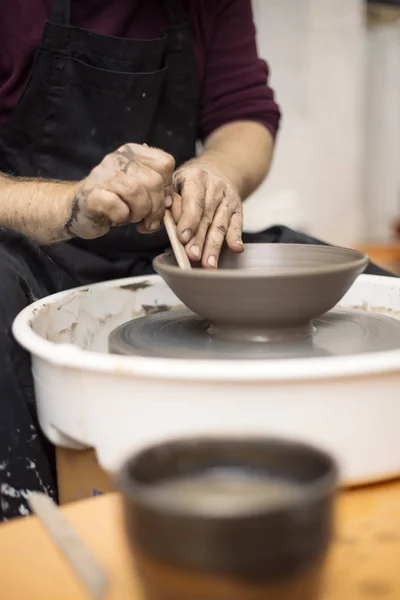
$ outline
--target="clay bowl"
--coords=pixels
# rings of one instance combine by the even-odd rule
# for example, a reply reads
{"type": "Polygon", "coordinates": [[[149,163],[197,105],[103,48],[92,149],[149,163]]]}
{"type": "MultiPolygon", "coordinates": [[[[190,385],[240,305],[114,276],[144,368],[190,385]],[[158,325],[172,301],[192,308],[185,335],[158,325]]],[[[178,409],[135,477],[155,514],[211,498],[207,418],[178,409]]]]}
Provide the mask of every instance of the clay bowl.
{"type": "Polygon", "coordinates": [[[307,337],[313,333],[312,320],[330,310],[338,303],[367,265],[368,257],[359,251],[339,247],[293,244],[248,244],[243,254],[234,254],[229,251],[223,252],[218,270],[209,270],[198,268],[183,270],[178,267],[173,255],[168,252],[156,257],[153,263],[154,269],[165,281],[179,299],[191,310],[210,322],[209,334],[222,339],[236,341],[277,341],[307,337]]]}
{"type": "Polygon", "coordinates": [[[325,557],[332,538],[334,501],[337,482],[337,469],[330,456],[307,445],[277,439],[228,437],[172,440],[146,449],[128,459],[118,475],[117,484],[124,496],[124,517],[128,541],[132,551],[133,566],[137,571],[147,600],[207,600],[318,600],[325,557]]]}

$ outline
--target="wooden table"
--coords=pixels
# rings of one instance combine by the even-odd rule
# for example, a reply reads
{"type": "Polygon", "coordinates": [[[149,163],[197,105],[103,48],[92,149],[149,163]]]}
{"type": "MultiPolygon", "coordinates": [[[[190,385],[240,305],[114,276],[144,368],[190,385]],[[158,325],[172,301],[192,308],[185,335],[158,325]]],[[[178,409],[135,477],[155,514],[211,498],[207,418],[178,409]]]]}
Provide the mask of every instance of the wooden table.
{"type": "MultiPolygon", "coordinates": [[[[338,533],[329,558],[324,594],[320,600],[400,600],[400,481],[342,493],[338,503],[338,533]]],[[[54,547],[36,518],[31,517],[0,525],[0,598],[6,600],[88,600],[87,595],[62,557],[54,547]]],[[[131,569],[127,547],[123,534],[120,498],[116,493],[69,505],[62,510],[94,551],[111,576],[112,585],[106,600],[143,600],[131,569]]]]}
{"type": "Polygon", "coordinates": [[[392,242],[394,243],[370,243],[362,244],[362,243],[354,245],[355,248],[367,254],[370,258],[370,260],[379,266],[400,276],[400,243],[392,242]]]}

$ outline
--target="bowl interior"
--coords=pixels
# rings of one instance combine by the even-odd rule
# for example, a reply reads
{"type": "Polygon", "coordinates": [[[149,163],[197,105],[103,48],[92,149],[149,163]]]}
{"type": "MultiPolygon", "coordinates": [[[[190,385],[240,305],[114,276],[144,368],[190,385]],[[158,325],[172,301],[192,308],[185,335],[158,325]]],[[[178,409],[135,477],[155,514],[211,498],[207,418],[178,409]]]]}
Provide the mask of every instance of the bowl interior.
{"type": "MultiPolygon", "coordinates": [[[[365,268],[368,261],[366,255],[356,250],[332,246],[307,245],[299,244],[258,244],[247,244],[244,252],[240,254],[235,254],[226,249],[222,253],[217,271],[203,269],[195,264],[193,271],[184,271],[187,277],[194,276],[213,277],[217,276],[222,277],[232,276],[239,277],[257,276],[274,277],[278,276],[297,277],[302,274],[335,272],[339,270],[353,268],[365,268]]],[[[172,253],[167,252],[157,257],[154,262],[155,270],[161,274],[166,268],[171,275],[174,270],[179,268],[172,253]]]]}
{"type": "Polygon", "coordinates": [[[256,508],[263,510],[275,510],[284,506],[313,501],[322,494],[331,493],[336,481],[336,468],[331,456],[304,444],[277,439],[237,438],[194,438],[175,440],[148,448],[127,461],[120,474],[119,481],[122,491],[133,500],[156,507],[163,512],[198,514],[205,514],[228,517],[230,513],[252,511],[256,508]]]}

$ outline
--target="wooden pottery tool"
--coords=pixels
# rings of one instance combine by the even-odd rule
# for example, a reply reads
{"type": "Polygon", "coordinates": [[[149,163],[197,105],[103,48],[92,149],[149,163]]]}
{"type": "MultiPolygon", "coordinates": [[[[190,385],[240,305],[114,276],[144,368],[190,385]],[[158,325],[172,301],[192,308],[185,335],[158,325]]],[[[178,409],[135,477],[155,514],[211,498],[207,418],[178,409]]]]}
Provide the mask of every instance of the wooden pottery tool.
{"type": "Polygon", "coordinates": [[[175,257],[179,267],[186,270],[191,269],[191,265],[189,259],[187,255],[184,247],[178,238],[177,233],[176,224],[170,209],[166,209],[164,219],[164,223],[175,257]]]}

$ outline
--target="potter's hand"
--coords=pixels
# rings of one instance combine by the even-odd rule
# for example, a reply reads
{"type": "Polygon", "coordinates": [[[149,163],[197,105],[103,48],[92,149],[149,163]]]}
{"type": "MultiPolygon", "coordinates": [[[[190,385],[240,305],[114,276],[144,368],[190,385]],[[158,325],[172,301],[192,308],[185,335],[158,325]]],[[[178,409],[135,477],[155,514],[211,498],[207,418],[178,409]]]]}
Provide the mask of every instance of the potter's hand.
{"type": "Polygon", "coordinates": [[[88,239],[96,238],[107,233],[112,226],[128,223],[137,223],[137,229],[143,233],[151,233],[160,228],[166,208],[172,205],[172,178],[175,164],[173,157],[161,150],[138,144],[127,144],[104,158],[78,186],[71,205],[69,216],[64,226],[66,234],[88,239]]]}
{"type": "Polygon", "coordinates": [[[176,171],[173,178],[175,191],[172,210],[177,224],[178,235],[185,246],[189,258],[194,261],[201,261],[204,268],[216,268],[222,246],[225,240],[232,251],[237,252],[243,252],[242,234],[243,220],[242,203],[238,192],[226,177],[215,168],[199,160],[182,167],[176,171]]]}

